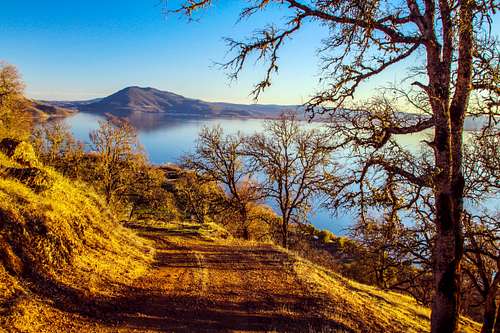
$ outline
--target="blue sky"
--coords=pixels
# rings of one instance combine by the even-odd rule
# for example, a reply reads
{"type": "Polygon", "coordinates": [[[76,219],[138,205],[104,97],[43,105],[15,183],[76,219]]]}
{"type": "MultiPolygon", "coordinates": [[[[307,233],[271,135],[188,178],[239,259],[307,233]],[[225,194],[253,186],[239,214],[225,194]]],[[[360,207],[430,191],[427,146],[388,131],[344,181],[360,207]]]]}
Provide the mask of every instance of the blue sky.
{"type": "MultiPolygon", "coordinates": [[[[242,1],[218,1],[218,7],[205,12],[198,22],[189,22],[184,18],[171,14],[165,14],[163,0],[96,0],[76,1],[58,0],[46,1],[24,0],[20,1],[4,1],[0,15],[0,44],[2,48],[0,59],[17,66],[22,74],[27,86],[26,92],[30,97],[44,99],[78,100],[104,96],[129,85],[150,86],[205,100],[250,103],[249,92],[262,73],[262,67],[248,66],[238,82],[229,82],[224,72],[213,66],[214,61],[224,61],[227,49],[222,38],[226,36],[241,37],[266,23],[270,17],[258,16],[238,24],[236,20],[242,1]]],[[[273,85],[260,99],[260,103],[296,104],[304,102],[314,91],[318,81],[318,61],[315,53],[321,38],[325,33],[324,28],[312,25],[305,27],[286,47],[281,54],[280,72],[273,85]]],[[[378,83],[396,81],[401,73],[394,70],[377,79],[378,83]]],[[[365,93],[369,92],[373,82],[362,88],[365,93]]],[[[171,8],[175,4],[170,0],[171,8]]]]}

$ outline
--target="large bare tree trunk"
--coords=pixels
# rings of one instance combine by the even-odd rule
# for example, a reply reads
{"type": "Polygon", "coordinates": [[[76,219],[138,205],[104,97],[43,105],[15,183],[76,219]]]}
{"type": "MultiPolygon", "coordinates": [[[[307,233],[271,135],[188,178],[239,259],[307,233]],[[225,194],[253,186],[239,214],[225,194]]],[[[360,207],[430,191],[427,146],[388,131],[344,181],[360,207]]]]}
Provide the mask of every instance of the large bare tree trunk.
{"type": "MultiPolygon", "coordinates": [[[[433,254],[434,258],[434,279],[435,295],[432,307],[431,324],[432,333],[452,333],[457,331],[459,314],[459,300],[461,281],[460,264],[463,254],[463,235],[462,226],[464,179],[461,168],[462,158],[462,136],[464,105],[457,106],[452,104],[450,108],[440,105],[435,105],[434,108],[436,117],[434,147],[437,173],[434,178],[434,182],[436,237],[433,254]]],[[[441,100],[447,100],[448,96],[443,95],[441,100]]]]}
{"type": "Polygon", "coordinates": [[[430,59],[434,59],[434,64],[429,67],[430,88],[432,92],[431,99],[436,96],[439,100],[430,100],[435,118],[435,128],[434,147],[437,174],[434,178],[434,183],[436,226],[437,231],[434,250],[434,279],[435,295],[432,307],[431,324],[431,332],[436,333],[457,332],[460,306],[459,302],[461,282],[460,264],[463,254],[463,232],[462,228],[463,208],[463,198],[465,182],[462,170],[462,163],[463,125],[471,91],[473,38],[472,15],[473,1],[465,0],[460,3],[460,23],[458,29],[459,42],[455,89],[451,98],[450,94],[452,49],[451,26],[443,31],[449,35],[445,36],[442,49],[438,49],[434,46],[429,47],[430,59]]]}
{"type": "Polygon", "coordinates": [[[463,232],[462,228],[464,180],[462,172],[462,132],[465,107],[467,100],[462,104],[457,106],[454,102],[449,109],[443,108],[436,113],[435,146],[436,165],[439,172],[434,178],[435,196],[436,234],[434,252],[434,276],[435,296],[432,308],[431,324],[432,332],[439,333],[456,332],[458,327],[459,309],[459,300],[461,281],[460,264],[463,254],[463,232]]]}
{"type": "Polygon", "coordinates": [[[461,209],[455,205],[458,199],[452,188],[448,187],[448,191],[439,191],[436,196],[437,234],[434,252],[434,272],[435,294],[434,301],[432,307],[432,332],[446,333],[447,332],[453,333],[457,330],[459,309],[460,273],[460,263],[463,252],[463,240],[460,217],[461,215],[461,209]]]}

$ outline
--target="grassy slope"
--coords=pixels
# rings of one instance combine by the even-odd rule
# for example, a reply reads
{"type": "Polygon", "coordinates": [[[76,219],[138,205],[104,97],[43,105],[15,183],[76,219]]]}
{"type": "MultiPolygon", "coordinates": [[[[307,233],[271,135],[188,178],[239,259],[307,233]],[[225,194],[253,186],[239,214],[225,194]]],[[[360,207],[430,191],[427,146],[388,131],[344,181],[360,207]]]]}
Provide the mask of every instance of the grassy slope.
{"type": "MultiPolygon", "coordinates": [[[[158,273],[151,266],[153,254],[152,242],[119,225],[107,210],[102,199],[87,185],[67,180],[49,168],[39,165],[29,152],[21,152],[21,160],[28,160],[30,164],[46,173],[53,185],[44,190],[33,190],[29,185],[7,176],[6,168],[23,168],[20,164],[0,153],[0,332],[3,326],[11,331],[42,332],[77,331],[116,331],[116,329],[82,316],[80,311],[75,311],[65,308],[65,297],[74,294],[83,299],[108,299],[119,298],[137,278],[148,274],[154,279],[158,273]]],[[[284,274],[301,283],[303,292],[315,297],[321,304],[321,315],[342,327],[346,327],[359,332],[424,332],[429,330],[429,309],[420,306],[410,297],[353,282],[274,246],[266,245],[273,253],[281,253],[289,264],[283,268],[284,274]]],[[[195,225],[166,230],[177,235],[171,239],[189,246],[204,246],[210,254],[210,245],[223,245],[227,254],[235,250],[245,253],[265,245],[220,238],[225,233],[217,228],[199,231],[195,225]]],[[[464,332],[478,332],[480,326],[464,318],[462,328],[464,332]]],[[[159,237],[165,237],[161,225],[158,231],[159,237]]],[[[262,265],[262,272],[266,272],[265,259],[262,265]]],[[[166,281],[156,281],[165,285],[166,281]]],[[[231,274],[238,274],[235,269],[231,274]]]]}
{"type": "Polygon", "coordinates": [[[63,300],[57,298],[60,294],[93,296],[98,295],[108,295],[113,293],[110,283],[126,283],[142,275],[148,268],[153,256],[153,250],[150,246],[150,242],[137,236],[131,231],[119,225],[106,208],[102,198],[85,184],[69,181],[54,171],[39,164],[28,147],[24,147],[14,155],[21,164],[0,153],[0,327],[8,327],[13,330],[37,330],[36,323],[42,324],[48,310],[52,305],[62,307],[63,300]],[[33,188],[28,180],[19,181],[9,175],[12,170],[25,170],[28,166],[33,167],[43,173],[51,185],[42,190],[33,188]]]}
{"type": "MultiPolygon", "coordinates": [[[[298,258],[294,265],[294,269],[305,281],[330,299],[329,308],[325,308],[326,315],[335,321],[359,331],[414,332],[430,332],[430,309],[419,305],[412,297],[393,292],[385,291],[347,279],[333,272],[324,269],[302,259],[298,258]]],[[[461,332],[480,332],[480,325],[466,318],[461,318],[461,332]]]]}

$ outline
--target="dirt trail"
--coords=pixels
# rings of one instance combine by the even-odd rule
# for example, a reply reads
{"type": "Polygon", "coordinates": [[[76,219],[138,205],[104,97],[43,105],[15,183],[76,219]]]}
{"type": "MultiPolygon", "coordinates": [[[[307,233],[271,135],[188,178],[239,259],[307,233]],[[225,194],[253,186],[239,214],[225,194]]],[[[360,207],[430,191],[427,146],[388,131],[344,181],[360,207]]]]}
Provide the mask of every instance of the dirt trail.
{"type": "Polygon", "coordinates": [[[154,268],[150,273],[135,282],[132,288],[128,288],[122,298],[109,300],[100,310],[100,314],[106,313],[105,318],[100,318],[101,323],[118,331],[191,332],[259,332],[263,331],[296,332],[326,332],[337,331],[336,324],[317,315],[323,301],[320,297],[310,297],[311,292],[293,272],[289,256],[268,245],[258,245],[248,246],[236,244],[202,241],[197,238],[183,237],[170,237],[156,233],[146,235],[155,240],[157,245],[157,256],[154,268]]]}

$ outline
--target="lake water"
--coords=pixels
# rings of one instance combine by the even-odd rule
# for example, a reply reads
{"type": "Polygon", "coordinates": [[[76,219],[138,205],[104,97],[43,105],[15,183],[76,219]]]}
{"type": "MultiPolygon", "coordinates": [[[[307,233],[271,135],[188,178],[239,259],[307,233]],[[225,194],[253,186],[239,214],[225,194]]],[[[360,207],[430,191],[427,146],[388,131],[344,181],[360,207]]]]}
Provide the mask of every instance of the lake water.
{"type": "MultiPolygon", "coordinates": [[[[177,163],[182,155],[191,152],[199,132],[203,126],[213,126],[220,125],[227,134],[240,132],[244,134],[251,134],[261,131],[265,120],[251,119],[196,119],[172,118],[167,116],[152,115],[130,120],[138,130],[140,142],[144,147],[152,164],[177,163]]],[[[338,235],[346,234],[346,228],[350,226],[356,218],[354,212],[343,212],[333,217],[330,212],[316,207],[311,214],[310,220],[318,229],[327,229],[338,235]]],[[[104,118],[93,114],[77,113],[76,115],[66,118],[65,122],[70,126],[75,138],[89,144],[89,132],[98,127],[98,121],[104,118]]],[[[428,133],[418,135],[399,137],[398,141],[403,145],[413,150],[418,148],[420,141],[426,137],[428,133]]]]}

